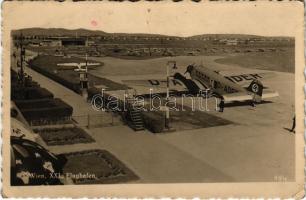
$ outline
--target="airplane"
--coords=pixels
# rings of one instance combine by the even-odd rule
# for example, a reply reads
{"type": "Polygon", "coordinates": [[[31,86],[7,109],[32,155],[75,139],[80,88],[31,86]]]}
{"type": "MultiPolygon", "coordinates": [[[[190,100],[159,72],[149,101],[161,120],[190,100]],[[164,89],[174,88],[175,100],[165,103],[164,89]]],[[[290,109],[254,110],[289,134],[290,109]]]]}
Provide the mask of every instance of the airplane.
{"type": "MultiPolygon", "coordinates": [[[[264,78],[267,73],[254,73],[234,75],[224,75],[219,71],[214,71],[202,65],[191,64],[187,66],[186,72],[184,74],[190,74],[190,79],[177,72],[171,78],[169,82],[170,93],[171,92],[175,94],[182,93],[199,94],[200,91],[206,91],[209,96],[215,96],[225,101],[223,102],[244,101],[250,101],[254,102],[259,103],[263,100],[279,96],[278,92],[270,90],[263,86],[260,80],[264,78]]],[[[167,80],[123,80],[123,82],[132,87],[148,87],[158,91],[160,91],[156,93],[161,94],[165,93],[164,91],[167,87],[167,80]]]]}
{"type": "Polygon", "coordinates": [[[87,72],[88,67],[89,69],[93,69],[102,64],[98,63],[58,63],[57,66],[58,66],[60,70],[73,70],[78,72],[82,71],[86,71],[87,72]]]}
{"type": "Polygon", "coordinates": [[[57,66],[59,66],[61,70],[70,70],[72,69],[77,72],[87,72],[89,67],[89,69],[93,69],[102,64],[98,63],[90,63],[88,62],[87,53],[86,55],[86,62],[84,63],[58,63],[57,66]],[[84,67],[86,68],[83,68],[84,67]]]}
{"type": "MultiPolygon", "coordinates": [[[[189,65],[186,70],[185,74],[189,73],[192,80],[196,80],[200,82],[203,86],[211,90],[215,96],[219,97],[226,102],[239,101],[246,101],[250,100],[259,103],[263,100],[279,96],[278,92],[265,88],[262,83],[259,79],[264,78],[260,75],[255,73],[253,74],[241,74],[243,75],[229,77],[220,75],[220,72],[212,70],[206,67],[202,66],[189,65]],[[242,79],[251,81],[248,87],[244,87],[236,82],[242,81],[242,79]]],[[[177,73],[177,79],[179,76],[177,73]]]]}

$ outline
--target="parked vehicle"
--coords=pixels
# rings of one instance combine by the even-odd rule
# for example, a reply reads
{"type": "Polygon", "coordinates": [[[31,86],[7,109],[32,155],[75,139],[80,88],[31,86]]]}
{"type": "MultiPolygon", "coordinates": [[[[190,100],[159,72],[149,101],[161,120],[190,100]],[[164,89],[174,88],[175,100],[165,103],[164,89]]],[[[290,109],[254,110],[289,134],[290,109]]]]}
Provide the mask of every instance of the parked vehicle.
{"type": "Polygon", "coordinates": [[[11,185],[15,186],[26,185],[58,185],[62,184],[61,179],[63,175],[63,168],[67,161],[66,157],[63,155],[55,155],[44,148],[40,145],[32,141],[19,137],[11,136],[11,185]]]}

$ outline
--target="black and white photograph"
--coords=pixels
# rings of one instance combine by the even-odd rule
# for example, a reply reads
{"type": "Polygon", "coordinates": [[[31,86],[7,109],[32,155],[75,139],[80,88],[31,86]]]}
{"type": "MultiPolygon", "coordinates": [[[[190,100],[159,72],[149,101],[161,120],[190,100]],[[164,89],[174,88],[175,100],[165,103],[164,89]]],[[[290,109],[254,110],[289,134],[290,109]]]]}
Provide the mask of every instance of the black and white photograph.
{"type": "MultiPolygon", "coordinates": [[[[296,98],[297,46],[296,31],[284,31],[285,27],[276,26],[281,23],[267,20],[267,25],[246,29],[233,29],[237,24],[228,21],[219,16],[204,14],[195,18],[201,11],[192,7],[193,11],[178,17],[171,12],[144,5],[145,19],[135,19],[136,24],[127,22],[137,15],[119,13],[120,9],[105,9],[110,21],[106,23],[103,19],[85,16],[88,25],[84,26],[71,16],[70,22],[74,23],[73,27],[56,20],[46,26],[35,23],[10,29],[9,36],[9,66],[2,66],[9,69],[9,85],[10,129],[9,133],[10,155],[9,184],[13,187],[64,185],[104,185],[224,183],[287,183],[296,182],[296,136],[304,132],[296,128],[297,109],[296,98]],[[168,32],[161,31],[164,27],[154,28],[159,23],[158,12],[162,13],[160,19],[170,21],[161,23],[168,32]],[[270,23],[279,28],[263,31],[270,23]],[[221,26],[235,24],[231,27],[217,29],[219,21],[221,26]],[[196,24],[188,23],[194,20],[196,24]]],[[[252,26],[259,21],[255,16],[253,21],[247,21],[252,26]]],[[[250,9],[251,15],[259,12],[255,9],[250,9]]],[[[128,7],[132,13],[134,7],[128,7]]],[[[189,9],[178,7],[182,11],[189,9]]],[[[225,15],[235,12],[230,10],[225,15]]]]}

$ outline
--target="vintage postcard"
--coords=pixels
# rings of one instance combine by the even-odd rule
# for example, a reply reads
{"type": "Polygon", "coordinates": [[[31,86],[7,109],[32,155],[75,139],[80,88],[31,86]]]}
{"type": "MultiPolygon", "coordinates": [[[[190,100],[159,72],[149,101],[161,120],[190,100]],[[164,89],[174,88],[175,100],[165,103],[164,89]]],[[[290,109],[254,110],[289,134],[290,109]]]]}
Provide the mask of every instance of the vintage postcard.
{"type": "Polygon", "coordinates": [[[2,139],[3,195],[9,197],[152,197],[215,198],[238,197],[289,197],[298,198],[304,195],[304,42],[303,31],[304,5],[300,2],[206,2],[197,3],[190,1],[175,3],[170,1],[160,2],[31,2],[11,2],[2,3],[3,20],[2,24],[3,126],[2,139]]]}

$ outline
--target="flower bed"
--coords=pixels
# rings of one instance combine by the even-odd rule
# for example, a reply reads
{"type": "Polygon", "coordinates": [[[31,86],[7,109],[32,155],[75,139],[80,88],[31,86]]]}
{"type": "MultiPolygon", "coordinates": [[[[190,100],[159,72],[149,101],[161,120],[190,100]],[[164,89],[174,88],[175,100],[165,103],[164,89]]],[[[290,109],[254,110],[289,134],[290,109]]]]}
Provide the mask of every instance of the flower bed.
{"type": "Polygon", "coordinates": [[[95,141],[94,139],[83,130],[79,128],[75,127],[71,128],[52,129],[38,130],[37,131],[38,133],[46,143],[48,145],[63,145],[81,143],[90,143],[95,141]]]}
{"type": "Polygon", "coordinates": [[[120,183],[137,180],[138,179],[137,175],[128,168],[114,156],[106,150],[87,150],[89,151],[76,152],[65,154],[65,155],[68,160],[64,168],[64,174],[69,175],[72,179],[75,184],[99,184],[120,183]]]}

